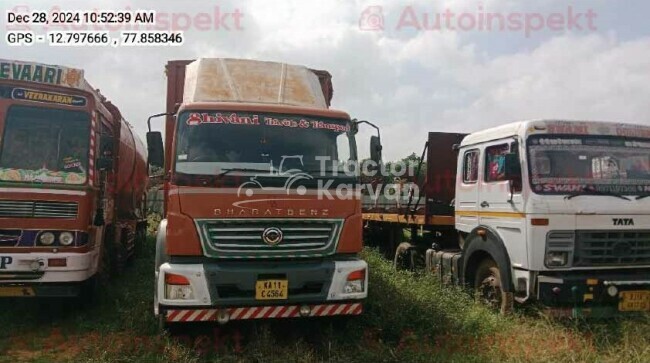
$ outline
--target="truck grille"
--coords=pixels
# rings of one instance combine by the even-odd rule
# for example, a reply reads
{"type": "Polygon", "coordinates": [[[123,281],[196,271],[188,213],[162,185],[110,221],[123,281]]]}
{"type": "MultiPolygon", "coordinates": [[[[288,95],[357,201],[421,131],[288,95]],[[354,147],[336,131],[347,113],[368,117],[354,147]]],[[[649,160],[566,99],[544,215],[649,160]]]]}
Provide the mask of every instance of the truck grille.
{"type": "Polygon", "coordinates": [[[335,252],[343,220],[319,219],[296,220],[278,219],[226,219],[224,220],[209,220],[197,221],[204,245],[207,251],[212,252],[214,257],[257,258],[264,257],[268,258],[279,257],[314,257],[327,255],[335,252]],[[268,228],[278,228],[283,237],[278,244],[270,244],[264,240],[263,235],[268,228]]]}
{"type": "Polygon", "coordinates": [[[78,202],[40,201],[28,201],[6,200],[0,200],[0,218],[51,218],[74,219],[77,217],[78,211],[78,202]]]}
{"type": "Polygon", "coordinates": [[[650,231],[577,231],[577,235],[576,252],[574,260],[574,266],[599,266],[622,265],[639,265],[650,264],[650,231]]]}

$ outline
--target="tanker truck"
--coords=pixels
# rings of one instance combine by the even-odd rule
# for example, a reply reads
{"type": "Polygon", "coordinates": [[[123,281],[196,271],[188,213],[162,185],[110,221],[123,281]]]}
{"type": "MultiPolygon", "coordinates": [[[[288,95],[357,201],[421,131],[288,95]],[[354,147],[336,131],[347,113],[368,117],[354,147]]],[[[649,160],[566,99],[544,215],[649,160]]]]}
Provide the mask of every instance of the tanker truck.
{"type": "Polygon", "coordinates": [[[167,112],[156,116],[166,116],[164,150],[160,131],[147,134],[150,162],[164,170],[165,216],[158,230],[156,247],[154,311],[162,325],[210,321],[223,324],[235,320],[361,315],[367,294],[368,266],[358,255],[362,247],[362,218],[359,198],[320,198],[319,193],[357,182],[357,177],[336,173],[329,161],[351,162],[357,160],[355,135],[358,124],[347,113],[329,109],[332,92],[330,73],[287,64],[236,59],[201,59],[194,61],[172,61],[167,64],[167,112]]]}
{"type": "Polygon", "coordinates": [[[10,60],[0,60],[0,241],[0,297],[82,297],[94,293],[98,284],[112,273],[119,272],[134,253],[136,243],[141,243],[145,235],[146,225],[144,197],[148,178],[145,147],[114,105],[107,100],[85,80],[83,70],[60,66],[10,60]]]}
{"type": "Polygon", "coordinates": [[[380,247],[392,258],[396,267],[412,269],[425,268],[442,282],[468,287],[480,301],[503,313],[511,311],[515,303],[537,302],[548,315],[559,317],[605,317],[617,314],[650,312],[650,151],[650,127],[642,125],[590,121],[532,120],[507,124],[469,134],[430,132],[421,159],[426,165],[426,182],[418,188],[423,193],[413,194],[398,207],[394,201],[379,203],[369,197],[364,204],[367,241],[380,247]],[[402,233],[405,228],[411,230],[409,240],[402,233]]]}

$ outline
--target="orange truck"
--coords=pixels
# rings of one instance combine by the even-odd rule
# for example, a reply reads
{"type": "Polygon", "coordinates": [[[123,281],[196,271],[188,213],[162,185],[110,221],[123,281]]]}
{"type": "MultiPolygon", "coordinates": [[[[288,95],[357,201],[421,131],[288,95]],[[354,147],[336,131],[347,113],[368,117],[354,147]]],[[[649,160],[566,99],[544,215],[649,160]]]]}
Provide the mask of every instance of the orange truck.
{"type": "Polygon", "coordinates": [[[232,320],[313,317],[361,314],[367,293],[368,264],[356,255],[362,250],[362,217],[359,197],[337,198],[334,190],[342,186],[356,185],[358,177],[337,172],[336,161],[353,162],[357,159],[355,137],[358,123],[346,113],[328,108],[332,93],[330,73],[287,64],[234,59],[200,59],[195,61],[170,61],[167,66],[167,112],[156,116],[166,116],[164,151],[161,132],[148,132],[147,139],[151,166],[162,168],[164,175],[165,214],[157,236],[155,273],[156,279],[154,310],[161,324],[214,321],[224,324],[232,320]]]}
{"type": "Polygon", "coordinates": [[[135,135],[131,127],[122,117],[118,109],[87,83],[83,70],[59,66],[0,59],[0,215],[0,297],[84,297],[94,292],[98,281],[121,268],[134,252],[136,240],[144,238],[146,230],[144,195],[148,179],[145,146],[135,135]]]}

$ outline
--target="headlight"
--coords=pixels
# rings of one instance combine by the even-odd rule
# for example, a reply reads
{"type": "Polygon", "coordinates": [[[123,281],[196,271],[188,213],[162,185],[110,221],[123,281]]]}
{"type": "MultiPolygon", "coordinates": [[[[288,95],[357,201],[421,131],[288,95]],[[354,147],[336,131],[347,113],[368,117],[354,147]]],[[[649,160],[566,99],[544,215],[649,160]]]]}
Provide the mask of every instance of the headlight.
{"type": "Polygon", "coordinates": [[[365,268],[360,270],[354,271],[347,275],[347,280],[342,291],[344,294],[359,293],[364,292],[365,279],[366,273],[365,268]]]}
{"type": "Polygon", "coordinates": [[[191,286],[167,285],[166,288],[166,293],[165,295],[166,299],[175,300],[190,300],[194,299],[194,295],[191,286]]]}
{"type": "Polygon", "coordinates": [[[566,266],[568,262],[568,252],[564,251],[560,252],[554,251],[549,251],[551,252],[547,252],[546,259],[546,266],[551,267],[559,267],[566,266]]]}
{"type": "Polygon", "coordinates": [[[55,237],[53,233],[51,232],[44,232],[46,233],[42,233],[39,238],[39,242],[43,245],[48,246],[53,244],[55,240],[55,237]]]}
{"type": "Polygon", "coordinates": [[[549,268],[567,268],[572,266],[574,257],[575,235],[575,231],[552,231],[547,234],[546,243],[546,252],[544,258],[545,265],[549,268]]]}
{"type": "Polygon", "coordinates": [[[73,244],[74,240],[74,235],[70,232],[62,232],[59,237],[59,241],[61,245],[65,246],[69,246],[73,244]]]}
{"type": "Polygon", "coordinates": [[[165,298],[172,300],[190,300],[194,299],[193,290],[189,281],[187,278],[181,275],[166,273],[165,276],[165,298]]]}

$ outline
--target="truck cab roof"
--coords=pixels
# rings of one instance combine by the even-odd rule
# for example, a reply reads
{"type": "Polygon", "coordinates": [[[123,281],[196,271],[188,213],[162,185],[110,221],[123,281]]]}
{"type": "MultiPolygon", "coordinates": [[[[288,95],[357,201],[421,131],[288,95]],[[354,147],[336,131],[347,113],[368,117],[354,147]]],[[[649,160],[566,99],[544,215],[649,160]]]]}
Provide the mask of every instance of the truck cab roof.
{"type": "Polygon", "coordinates": [[[245,59],[211,58],[201,58],[186,65],[183,99],[183,103],[214,102],[233,102],[296,106],[318,109],[327,109],[329,105],[327,96],[321,86],[321,78],[318,74],[304,66],[275,62],[260,61],[245,59]]]}
{"type": "Polygon", "coordinates": [[[620,136],[637,137],[650,138],[650,127],[641,125],[623,123],[596,121],[562,120],[558,119],[539,119],[514,122],[482,130],[471,134],[465,137],[461,143],[461,147],[473,145],[500,139],[511,138],[525,139],[528,135],[535,134],[550,134],[620,136]]]}

